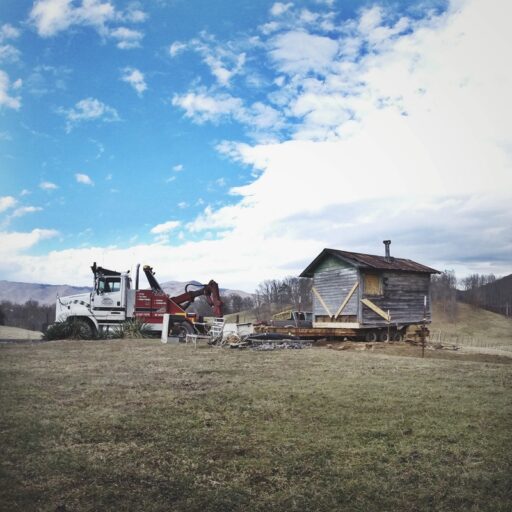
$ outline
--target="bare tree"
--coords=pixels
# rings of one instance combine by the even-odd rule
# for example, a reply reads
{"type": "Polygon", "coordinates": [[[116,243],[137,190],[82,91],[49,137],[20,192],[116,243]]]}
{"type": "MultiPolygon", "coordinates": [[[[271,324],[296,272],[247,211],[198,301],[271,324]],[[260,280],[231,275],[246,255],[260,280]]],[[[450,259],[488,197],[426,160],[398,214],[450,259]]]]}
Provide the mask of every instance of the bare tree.
{"type": "Polygon", "coordinates": [[[438,275],[433,275],[431,283],[432,301],[440,304],[449,321],[454,322],[457,316],[457,279],[453,270],[445,270],[444,272],[438,275]]]}

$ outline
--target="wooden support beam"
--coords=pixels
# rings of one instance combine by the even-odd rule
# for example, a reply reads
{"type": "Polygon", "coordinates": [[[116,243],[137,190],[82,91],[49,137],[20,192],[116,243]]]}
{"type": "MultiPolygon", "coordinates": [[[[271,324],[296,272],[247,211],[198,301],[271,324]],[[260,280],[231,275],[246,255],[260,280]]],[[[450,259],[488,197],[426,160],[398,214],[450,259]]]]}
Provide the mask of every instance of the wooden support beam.
{"type": "Polygon", "coordinates": [[[313,292],[320,302],[323,307],[327,313],[329,317],[332,317],[332,314],[320,294],[314,286],[313,285],[312,290],[313,292]]]}
{"type": "Polygon", "coordinates": [[[356,282],[351,289],[341,304],[334,317],[334,319],[338,318],[346,306],[359,285],[359,284],[358,280],[356,282]]]}
{"type": "Polygon", "coordinates": [[[361,298],[361,302],[376,313],[387,321],[390,322],[391,319],[389,314],[385,312],[375,304],[373,302],[366,298],[362,299],[361,298]]]}

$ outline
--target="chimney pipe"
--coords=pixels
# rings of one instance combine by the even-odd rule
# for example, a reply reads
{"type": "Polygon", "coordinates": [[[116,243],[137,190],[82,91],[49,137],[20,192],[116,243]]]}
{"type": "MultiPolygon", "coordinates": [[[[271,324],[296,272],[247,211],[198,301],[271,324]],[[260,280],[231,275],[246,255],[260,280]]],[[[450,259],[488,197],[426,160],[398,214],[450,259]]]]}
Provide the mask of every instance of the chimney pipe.
{"type": "Polygon", "coordinates": [[[385,256],[386,260],[390,261],[391,257],[390,256],[390,248],[391,240],[384,240],[383,242],[385,246],[385,256]]]}

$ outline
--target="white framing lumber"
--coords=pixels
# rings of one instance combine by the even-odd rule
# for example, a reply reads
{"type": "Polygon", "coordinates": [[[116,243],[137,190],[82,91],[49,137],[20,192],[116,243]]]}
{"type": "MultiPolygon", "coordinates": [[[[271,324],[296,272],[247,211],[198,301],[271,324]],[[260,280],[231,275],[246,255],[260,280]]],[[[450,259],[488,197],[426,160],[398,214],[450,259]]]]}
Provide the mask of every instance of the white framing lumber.
{"type": "Polygon", "coordinates": [[[352,288],[349,292],[348,294],[343,301],[336,313],[334,317],[334,319],[338,318],[343,310],[346,306],[359,285],[359,281],[356,281],[352,288]]]}
{"type": "Polygon", "coordinates": [[[361,302],[376,313],[387,321],[390,322],[391,319],[389,314],[385,312],[379,307],[367,298],[363,298],[365,299],[361,299],[361,302]]]}
{"type": "Polygon", "coordinates": [[[325,310],[328,314],[328,316],[332,318],[332,314],[320,294],[314,286],[313,285],[312,290],[322,305],[325,310]]]}

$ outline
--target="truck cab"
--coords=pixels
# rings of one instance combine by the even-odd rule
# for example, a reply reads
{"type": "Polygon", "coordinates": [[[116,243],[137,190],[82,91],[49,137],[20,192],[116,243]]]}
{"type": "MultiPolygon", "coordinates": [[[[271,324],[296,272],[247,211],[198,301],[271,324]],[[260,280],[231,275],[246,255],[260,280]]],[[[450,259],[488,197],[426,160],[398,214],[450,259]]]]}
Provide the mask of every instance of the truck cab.
{"type": "Polygon", "coordinates": [[[110,324],[121,323],[133,316],[134,292],[131,288],[131,279],[127,273],[120,273],[109,271],[109,273],[98,273],[95,278],[94,289],[91,295],[91,306],[94,316],[99,324],[107,323],[110,324]]]}

